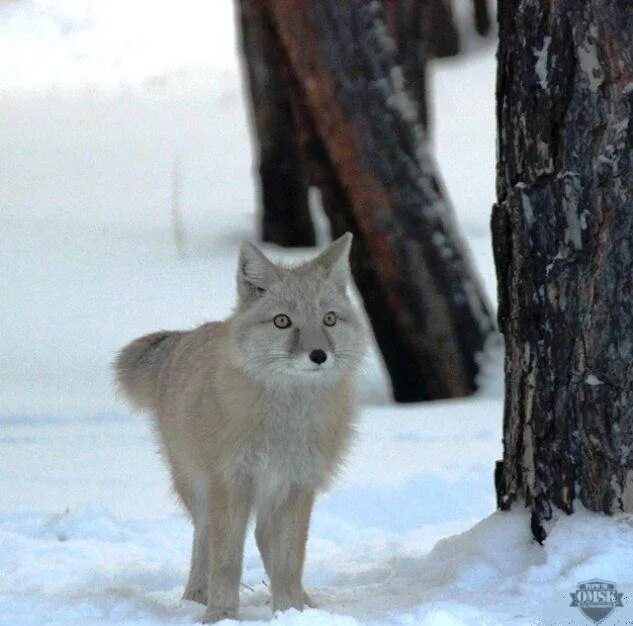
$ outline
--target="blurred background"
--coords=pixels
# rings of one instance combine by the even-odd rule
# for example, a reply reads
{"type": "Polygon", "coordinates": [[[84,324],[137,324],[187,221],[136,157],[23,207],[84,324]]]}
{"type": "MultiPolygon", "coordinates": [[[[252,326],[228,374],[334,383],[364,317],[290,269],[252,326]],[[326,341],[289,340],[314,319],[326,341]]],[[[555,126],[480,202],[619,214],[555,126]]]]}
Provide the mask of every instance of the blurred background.
{"type": "MultiPolygon", "coordinates": [[[[234,278],[239,243],[259,240],[261,229],[257,145],[251,132],[251,112],[233,0],[0,0],[0,599],[0,618],[11,624],[51,623],[154,624],[196,621],[203,609],[180,601],[187,571],[191,526],[169,490],[169,479],[146,418],[133,416],[114,394],[110,365],[117,350],[134,337],[162,328],[187,328],[229,315],[235,299],[234,278]]],[[[442,556],[433,567],[421,559],[440,538],[463,531],[495,509],[491,470],[501,451],[502,377],[498,361],[483,367],[479,393],[464,399],[395,406],[379,352],[374,349],[361,376],[359,437],[336,487],[319,501],[313,520],[306,579],[324,609],[377,619],[425,599],[431,612],[436,598],[461,598],[459,589],[441,587],[448,578],[442,556]]],[[[488,218],[495,191],[494,38],[475,34],[471,0],[455,0],[453,10],[462,53],[426,65],[430,149],[471,256],[472,266],[490,303],[495,302],[495,282],[488,218]]],[[[249,539],[245,556],[243,615],[267,619],[265,576],[254,543],[249,539]]],[[[272,258],[290,261],[314,254],[314,249],[265,246],[272,258]]],[[[311,207],[319,245],[329,238],[327,221],[314,201],[311,207]]],[[[472,623],[472,612],[456,607],[457,623],[472,623]]]]}
{"type": "MultiPolygon", "coordinates": [[[[188,327],[229,314],[233,301],[233,274],[238,245],[243,239],[258,240],[258,167],[251,139],[248,92],[241,69],[235,4],[230,0],[163,2],[109,0],[6,0],[0,3],[0,81],[3,87],[0,123],[0,308],[0,412],[15,414],[114,411],[118,406],[111,390],[109,365],[116,350],[131,338],[157,328],[188,327]]],[[[475,35],[470,0],[454,3],[454,23],[460,30],[461,55],[429,62],[427,73],[431,147],[490,302],[494,302],[494,274],[488,224],[494,189],[494,43],[475,35]]],[[[389,400],[389,390],[376,357],[367,369],[365,388],[374,401],[389,400]]],[[[324,243],[329,235],[322,216],[315,215],[318,243],[324,243]]],[[[278,248],[270,248],[271,255],[285,256],[278,248]]]]}

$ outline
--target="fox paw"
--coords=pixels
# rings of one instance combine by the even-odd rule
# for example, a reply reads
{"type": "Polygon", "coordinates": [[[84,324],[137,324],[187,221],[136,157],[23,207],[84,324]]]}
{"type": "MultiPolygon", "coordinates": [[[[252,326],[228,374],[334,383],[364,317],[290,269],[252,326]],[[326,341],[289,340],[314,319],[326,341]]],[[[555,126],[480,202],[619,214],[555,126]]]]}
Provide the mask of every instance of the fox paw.
{"type": "Polygon", "coordinates": [[[235,610],[221,609],[213,607],[214,608],[209,607],[205,613],[202,619],[202,623],[214,623],[220,621],[224,619],[237,619],[237,611],[235,610]]]}
{"type": "Polygon", "coordinates": [[[207,604],[207,591],[199,588],[193,588],[191,589],[187,588],[183,595],[183,599],[193,601],[205,605],[207,604]]]}
{"type": "Polygon", "coordinates": [[[306,602],[306,593],[302,590],[298,590],[294,592],[285,591],[273,593],[272,601],[273,600],[272,604],[273,614],[285,611],[292,608],[302,611],[304,610],[306,602]]]}

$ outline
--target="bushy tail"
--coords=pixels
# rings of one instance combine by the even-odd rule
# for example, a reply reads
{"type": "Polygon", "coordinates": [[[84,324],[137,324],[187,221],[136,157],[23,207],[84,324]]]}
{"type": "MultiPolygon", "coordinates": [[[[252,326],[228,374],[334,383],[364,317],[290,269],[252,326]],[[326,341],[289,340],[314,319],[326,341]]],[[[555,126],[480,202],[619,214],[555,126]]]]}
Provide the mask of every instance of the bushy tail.
{"type": "Polygon", "coordinates": [[[120,391],[136,410],[151,410],[155,407],[157,396],[157,382],[160,369],[164,363],[176,337],[182,333],[177,332],[161,331],[138,338],[123,348],[118,354],[114,364],[117,386],[120,391]]]}

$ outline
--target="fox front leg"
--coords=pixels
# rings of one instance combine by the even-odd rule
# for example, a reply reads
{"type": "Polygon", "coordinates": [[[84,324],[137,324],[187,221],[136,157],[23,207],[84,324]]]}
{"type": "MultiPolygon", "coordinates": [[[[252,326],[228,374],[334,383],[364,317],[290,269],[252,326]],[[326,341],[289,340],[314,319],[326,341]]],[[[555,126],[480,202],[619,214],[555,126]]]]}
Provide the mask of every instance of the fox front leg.
{"type": "Polygon", "coordinates": [[[271,584],[273,612],[294,608],[302,611],[306,605],[312,607],[312,603],[302,586],[302,577],[311,511],[315,495],[312,491],[294,487],[282,502],[271,508],[265,508],[259,512],[256,530],[257,543],[271,584]]]}

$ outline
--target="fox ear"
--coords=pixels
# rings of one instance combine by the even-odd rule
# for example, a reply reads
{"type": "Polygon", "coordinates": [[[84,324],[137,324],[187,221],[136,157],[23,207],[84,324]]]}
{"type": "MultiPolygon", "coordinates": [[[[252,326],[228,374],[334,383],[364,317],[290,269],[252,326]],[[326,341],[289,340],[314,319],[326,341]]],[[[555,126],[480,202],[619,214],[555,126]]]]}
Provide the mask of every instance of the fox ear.
{"type": "Polygon", "coordinates": [[[241,299],[246,300],[251,300],[264,294],[271,284],[272,284],[280,279],[275,266],[257,247],[250,243],[246,242],[241,245],[238,263],[237,281],[238,293],[241,299]]]}
{"type": "Polygon", "coordinates": [[[327,277],[334,282],[338,288],[345,290],[350,278],[350,273],[349,256],[353,237],[350,232],[347,232],[336,240],[310,263],[314,266],[319,266],[326,270],[327,277]]]}

